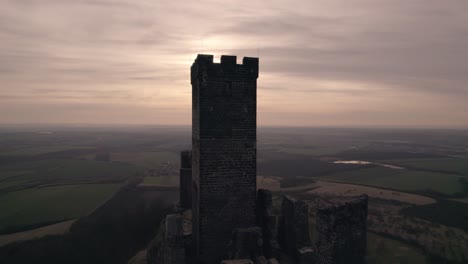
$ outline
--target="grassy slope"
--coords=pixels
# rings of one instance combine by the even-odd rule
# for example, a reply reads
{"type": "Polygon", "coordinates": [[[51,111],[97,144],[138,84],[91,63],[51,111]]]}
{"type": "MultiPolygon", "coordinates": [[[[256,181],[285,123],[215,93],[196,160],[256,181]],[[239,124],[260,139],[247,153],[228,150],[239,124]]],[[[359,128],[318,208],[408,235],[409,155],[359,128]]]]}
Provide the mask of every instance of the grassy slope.
{"type": "Polygon", "coordinates": [[[466,232],[468,232],[468,204],[460,202],[448,200],[441,200],[437,203],[417,206],[416,205],[403,209],[402,213],[407,216],[421,218],[433,222],[462,229],[466,232]]]}
{"type": "Polygon", "coordinates": [[[423,264],[428,263],[424,254],[422,251],[409,244],[368,232],[368,245],[367,249],[368,261],[369,264],[387,264],[400,263],[423,264]]]}
{"type": "Polygon", "coordinates": [[[178,197],[178,193],[174,191],[145,191],[138,188],[123,188],[104,205],[89,215],[75,222],[70,229],[70,232],[62,236],[47,236],[33,240],[10,244],[0,248],[0,263],[17,263],[80,264],[85,263],[89,264],[100,263],[126,264],[130,258],[142,249],[146,247],[155,234],[160,221],[170,211],[178,197]]]}
{"type": "Polygon", "coordinates": [[[50,235],[60,235],[64,234],[68,232],[71,226],[76,220],[70,220],[34,229],[21,232],[17,232],[12,234],[0,235],[0,247],[8,244],[20,241],[25,241],[39,238],[50,235]]]}
{"type": "Polygon", "coordinates": [[[83,185],[74,185],[60,186],[41,188],[34,188],[10,193],[0,196],[0,212],[3,212],[0,216],[0,232],[4,232],[5,230],[19,228],[23,226],[29,226],[41,223],[48,223],[80,217],[88,213],[101,203],[111,196],[114,192],[120,188],[121,184],[85,184],[83,185]]]}

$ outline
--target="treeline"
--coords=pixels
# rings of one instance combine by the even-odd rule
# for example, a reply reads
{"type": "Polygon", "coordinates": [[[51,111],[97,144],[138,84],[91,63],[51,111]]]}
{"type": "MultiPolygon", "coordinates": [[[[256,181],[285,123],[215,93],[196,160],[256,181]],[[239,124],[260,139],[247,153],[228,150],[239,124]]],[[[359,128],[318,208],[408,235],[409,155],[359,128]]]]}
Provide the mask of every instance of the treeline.
{"type": "Polygon", "coordinates": [[[433,222],[448,226],[459,228],[468,233],[468,204],[460,202],[448,200],[440,200],[436,203],[425,205],[416,205],[406,208],[401,211],[406,216],[421,218],[433,222]]]}

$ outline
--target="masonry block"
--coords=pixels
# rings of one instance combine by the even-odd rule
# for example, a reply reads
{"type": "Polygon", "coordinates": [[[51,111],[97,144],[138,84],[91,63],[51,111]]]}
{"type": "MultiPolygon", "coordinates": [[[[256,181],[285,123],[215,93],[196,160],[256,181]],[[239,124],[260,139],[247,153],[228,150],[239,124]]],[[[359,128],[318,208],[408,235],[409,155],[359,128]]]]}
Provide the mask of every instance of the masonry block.
{"type": "Polygon", "coordinates": [[[358,264],[365,263],[365,259],[367,244],[367,225],[368,199],[368,195],[363,195],[349,201],[339,203],[325,204],[317,209],[317,224],[319,236],[318,241],[318,255],[317,264],[343,264],[347,263],[354,264],[358,264]]]}

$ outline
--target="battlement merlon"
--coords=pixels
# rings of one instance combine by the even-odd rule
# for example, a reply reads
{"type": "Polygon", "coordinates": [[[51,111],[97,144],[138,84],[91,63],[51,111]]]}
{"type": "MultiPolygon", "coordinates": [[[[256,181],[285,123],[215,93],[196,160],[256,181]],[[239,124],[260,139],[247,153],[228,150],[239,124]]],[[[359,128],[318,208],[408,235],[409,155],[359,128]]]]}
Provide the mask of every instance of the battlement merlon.
{"type": "Polygon", "coordinates": [[[181,168],[185,168],[189,169],[192,168],[192,151],[190,150],[183,150],[185,151],[181,151],[181,168]]]}
{"type": "Polygon", "coordinates": [[[222,55],[219,63],[214,63],[214,56],[205,54],[198,54],[198,55],[191,67],[191,82],[192,84],[197,77],[201,77],[201,73],[206,70],[211,66],[217,66],[225,69],[230,68],[237,67],[245,69],[249,74],[250,77],[254,78],[258,78],[259,66],[259,59],[252,57],[244,57],[241,64],[237,64],[237,57],[229,55],[222,55]]]}

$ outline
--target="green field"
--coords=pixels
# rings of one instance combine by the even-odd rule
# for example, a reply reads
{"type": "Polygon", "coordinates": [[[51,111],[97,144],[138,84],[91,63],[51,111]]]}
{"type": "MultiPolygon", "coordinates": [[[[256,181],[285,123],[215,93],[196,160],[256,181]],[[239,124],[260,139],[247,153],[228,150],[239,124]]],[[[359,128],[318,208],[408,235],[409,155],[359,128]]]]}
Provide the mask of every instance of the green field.
{"type": "Polygon", "coordinates": [[[0,181],[5,179],[8,178],[18,176],[24,174],[32,173],[34,171],[24,171],[20,170],[8,171],[1,171],[0,169],[0,181]]]}
{"type": "Polygon", "coordinates": [[[452,158],[448,159],[419,159],[397,160],[390,160],[385,162],[398,165],[405,167],[409,167],[417,169],[444,171],[457,173],[465,175],[468,175],[468,159],[458,158],[452,158]]]}
{"type": "Polygon", "coordinates": [[[156,152],[117,152],[111,153],[111,161],[117,161],[129,163],[134,165],[141,169],[148,169],[157,167],[162,164],[167,163],[175,163],[179,162],[180,157],[178,153],[165,151],[160,151],[156,152]]]}
{"type": "Polygon", "coordinates": [[[143,184],[150,185],[164,185],[175,186],[179,185],[179,177],[175,176],[160,176],[156,177],[145,177],[143,181],[143,184]]]}
{"type": "Polygon", "coordinates": [[[360,184],[399,190],[404,191],[421,191],[432,190],[443,194],[450,195],[463,191],[463,186],[459,180],[459,176],[449,174],[417,171],[403,170],[399,170],[384,168],[370,168],[360,170],[340,172],[320,177],[320,179],[342,182],[360,184]]]}
{"type": "Polygon", "coordinates": [[[89,182],[112,181],[122,180],[134,174],[136,170],[135,166],[129,164],[117,162],[103,162],[91,160],[69,159],[49,159],[36,161],[15,163],[8,165],[0,166],[0,190],[7,187],[15,186],[19,188],[24,185],[34,186],[52,184],[63,184],[89,182]]]}
{"type": "Polygon", "coordinates": [[[82,185],[71,185],[40,188],[32,188],[25,190],[15,192],[11,192],[0,196],[0,233],[10,230],[19,230],[23,227],[37,225],[43,223],[50,223],[70,219],[77,218],[85,215],[102,203],[117,191],[123,184],[84,184],[82,185]]]}
{"type": "Polygon", "coordinates": [[[93,149],[92,147],[80,146],[67,146],[60,145],[56,146],[44,146],[28,147],[16,148],[12,150],[4,151],[0,151],[0,155],[11,156],[30,156],[43,154],[62,151],[68,150],[85,149],[93,149]]]}
{"type": "Polygon", "coordinates": [[[152,185],[161,185],[162,183],[162,177],[145,177],[143,181],[143,184],[152,185]]]}
{"type": "Polygon", "coordinates": [[[424,264],[428,262],[423,252],[411,245],[392,239],[388,238],[369,232],[368,231],[367,264],[392,264],[397,263],[420,264],[424,264]]]}
{"type": "Polygon", "coordinates": [[[278,151],[290,154],[308,155],[315,156],[323,156],[336,154],[347,149],[346,147],[338,146],[321,146],[299,147],[292,147],[282,146],[278,148],[278,151]]]}

